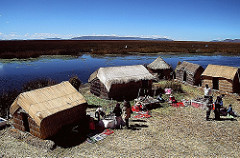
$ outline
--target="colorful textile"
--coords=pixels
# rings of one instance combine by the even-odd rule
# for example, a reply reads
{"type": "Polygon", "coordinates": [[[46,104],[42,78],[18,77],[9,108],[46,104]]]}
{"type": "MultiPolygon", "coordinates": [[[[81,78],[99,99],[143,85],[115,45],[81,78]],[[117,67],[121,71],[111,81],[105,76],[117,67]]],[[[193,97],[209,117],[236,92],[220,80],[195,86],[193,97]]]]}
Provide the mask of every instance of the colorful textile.
{"type": "Polygon", "coordinates": [[[147,112],[139,112],[139,114],[133,117],[136,118],[148,118],[152,117],[152,116],[148,114],[148,110],[147,112]]]}
{"type": "Polygon", "coordinates": [[[89,135],[89,138],[86,139],[87,142],[93,144],[99,141],[104,139],[109,135],[113,133],[114,133],[114,131],[109,129],[105,129],[102,133],[96,134],[95,135],[90,137],[89,135]]]}
{"type": "Polygon", "coordinates": [[[184,107],[184,104],[181,102],[177,102],[179,103],[172,103],[171,106],[176,107],[184,107]]]}

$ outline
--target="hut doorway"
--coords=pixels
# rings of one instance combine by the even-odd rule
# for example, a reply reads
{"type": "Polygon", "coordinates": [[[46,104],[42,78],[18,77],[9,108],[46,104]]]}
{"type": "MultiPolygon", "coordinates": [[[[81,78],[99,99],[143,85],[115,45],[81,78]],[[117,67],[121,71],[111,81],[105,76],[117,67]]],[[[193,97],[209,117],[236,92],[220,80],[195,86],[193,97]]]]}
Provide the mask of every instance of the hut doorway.
{"type": "Polygon", "coordinates": [[[25,129],[25,131],[29,132],[30,131],[29,126],[28,118],[28,114],[24,113],[22,113],[23,125],[25,129]]]}
{"type": "Polygon", "coordinates": [[[183,81],[186,81],[187,79],[187,75],[186,71],[184,71],[183,76],[183,81]]]}
{"type": "Polygon", "coordinates": [[[218,90],[219,88],[219,78],[215,77],[214,76],[212,80],[213,86],[212,88],[218,90]]]}

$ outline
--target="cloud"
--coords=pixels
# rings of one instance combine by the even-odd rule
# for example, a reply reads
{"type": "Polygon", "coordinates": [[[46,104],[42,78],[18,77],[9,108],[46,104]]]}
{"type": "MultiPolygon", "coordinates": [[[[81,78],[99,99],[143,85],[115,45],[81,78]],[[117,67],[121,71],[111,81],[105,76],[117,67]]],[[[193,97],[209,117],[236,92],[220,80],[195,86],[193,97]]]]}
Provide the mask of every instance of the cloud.
{"type": "Polygon", "coordinates": [[[76,37],[76,35],[68,34],[62,34],[46,33],[36,33],[30,34],[32,33],[19,34],[15,32],[12,32],[8,34],[0,33],[0,35],[1,39],[5,40],[18,39],[24,39],[22,40],[31,39],[41,39],[52,38],[56,38],[69,39],[73,37],[76,37]]]}
{"type": "Polygon", "coordinates": [[[74,37],[74,35],[69,34],[65,35],[52,33],[38,33],[30,34],[28,33],[24,35],[26,38],[31,39],[39,39],[54,38],[61,38],[66,39],[74,37]]]}
{"type": "Polygon", "coordinates": [[[74,37],[87,36],[111,36],[128,37],[133,37],[150,38],[163,38],[172,39],[172,38],[168,36],[158,35],[126,35],[108,34],[94,34],[88,35],[70,34],[64,34],[46,33],[31,33],[19,34],[15,32],[12,32],[8,34],[5,34],[0,32],[0,37],[5,40],[18,39],[24,39],[22,40],[31,39],[38,39],[55,38],[70,39],[74,37]]]}

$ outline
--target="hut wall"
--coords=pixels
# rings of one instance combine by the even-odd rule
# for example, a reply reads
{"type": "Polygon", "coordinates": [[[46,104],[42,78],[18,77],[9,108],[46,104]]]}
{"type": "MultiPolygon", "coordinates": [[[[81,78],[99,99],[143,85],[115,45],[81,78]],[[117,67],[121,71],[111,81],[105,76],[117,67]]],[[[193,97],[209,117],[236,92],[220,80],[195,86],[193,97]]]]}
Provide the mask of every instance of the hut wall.
{"type": "Polygon", "coordinates": [[[85,121],[87,104],[86,103],[60,112],[52,115],[42,120],[40,127],[36,124],[34,120],[27,114],[22,112],[15,112],[13,115],[13,122],[14,120],[13,126],[17,129],[21,130],[22,131],[28,131],[33,135],[43,139],[45,139],[55,134],[65,125],[71,124],[83,121],[85,121]],[[27,119],[24,119],[25,116],[27,116],[27,119]],[[25,124],[27,124],[28,128],[27,129],[25,124]]]}
{"type": "Polygon", "coordinates": [[[100,80],[96,78],[97,79],[92,80],[90,83],[90,92],[97,96],[100,96],[101,90],[100,80]]]}
{"type": "Polygon", "coordinates": [[[189,84],[194,85],[195,84],[195,80],[194,75],[193,73],[185,72],[187,73],[186,76],[186,82],[189,84]]]}
{"type": "Polygon", "coordinates": [[[81,123],[79,122],[85,121],[86,117],[86,111],[87,105],[86,103],[75,107],[59,112],[48,117],[43,119],[40,126],[40,138],[44,139],[49,137],[57,133],[63,126],[76,123],[81,123]]]}
{"type": "Polygon", "coordinates": [[[28,117],[28,119],[30,131],[31,134],[37,137],[42,138],[44,139],[45,138],[41,135],[40,128],[31,117],[28,117]]]}
{"type": "Polygon", "coordinates": [[[13,126],[17,129],[21,130],[22,131],[26,131],[26,129],[24,125],[24,118],[23,120],[24,117],[22,112],[18,112],[18,111],[14,113],[13,116],[13,126]]]}
{"type": "Polygon", "coordinates": [[[202,87],[204,88],[207,83],[209,87],[212,88],[213,87],[212,78],[212,77],[207,76],[203,76],[202,79],[202,87]]]}
{"type": "Polygon", "coordinates": [[[117,100],[129,99],[136,98],[138,94],[139,89],[141,86],[141,82],[139,81],[137,82],[131,82],[124,84],[113,84],[110,90],[109,95],[109,99],[111,98],[117,100]]]}
{"type": "Polygon", "coordinates": [[[201,74],[203,73],[204,69],[201,67],[199,67],[196,72],[194,76],[194,80],[195,80],[193,84],[196,85],[201,85],[201,74]]]}
{"type": "Polygon", "coordinates": [[[176,79],[182,82],[183,82],[185,77],[184,76],[186,72],[186,80],[185,82],[191,85],[197,85],[201,84],[201,75],[203,71],[203,68],[199,68],[196,72],[196,73],[186,71],[182,69],[181,70],[177,70],[176,73],[176,79]]]}
{"type": "MultiPolygon", "coordinates": [[[[189,84],[194,85],[195,83],[195,81],[194,74],[191,73],[186,71],[186,81],[185,82],[189,84]]],[[[185,71],[183,70],[180,70],[176,71],[176,79],[182,82],[184,81],[184,75],[185,71]]]]}
{"type": "Polygon", "coordinates": [[[92,80],[90,84],[90,92],[95,95],[102,98],[108,99],[108,92],[107,90],[101,81],[97,78],[93,80],[92,80]]]}
{"type": "MultiPolygon", "coordinates": [[[[223,91],[230,92],[230,93],[234,92],[233,86],[233,82],[230,80],[228,80],[224,78],[218,78],[219,80],[219,84],[218,82],[219,88],[218,90],[223,91]]],[[[210,88],[214,87],[213,86],[213,78],[209,76],[203,76],[202,79],[202,87],[204,88],[207,83],[210,88]]]]}
{"type": "Polygon", "coordinates": [[[136,98],[138,96],[139,90],[144,88],[146,93],[147,91],[150,95],[151,93],[152,81],[147,80],[147,81],[130,82],[125,84],[116,84],[112,85],[112,86],[109,93],[109,99],[111,98],[117,100],[121,100],[126,99],[130,100],[136,98]],[[147,82],[147,85],[143,85],[143,82],[147,82]]]}
{"type": "Polygon", "coordinates": [[[219,78],[219,90],[228,92],[232,93],[233,91],[233,82],[230,80],[225,79],[223,78],[219,78]]]}

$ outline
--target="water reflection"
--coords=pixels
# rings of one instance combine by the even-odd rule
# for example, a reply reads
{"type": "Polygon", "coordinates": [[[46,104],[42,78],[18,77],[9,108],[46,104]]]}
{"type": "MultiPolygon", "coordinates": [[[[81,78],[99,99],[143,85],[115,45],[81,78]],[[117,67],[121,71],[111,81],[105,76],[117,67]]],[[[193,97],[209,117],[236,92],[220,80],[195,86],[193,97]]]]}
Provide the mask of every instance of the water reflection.
{"type": "Polygon", "coordinates": [[[160,56],[168,63],[169,63],[174,69],[179,61],[186,61],[198,64],[205,68],[209,64],[226,65],[231,66],[240,67],[240,57],[238,56],[209,55],[194,54],[186,54],[178,53],[173,54],[159,53],[144,54],[139,54],[117,55],[100,55],[84,54],[78,57],[74,56],[42,56],[38,58],[35,58],[20,60],[15,59],[7,60],[0,59],[0,82],[1,92],[4,88],[6,90],[16,88],[20,88],[23,83],[30,80],[41,78],[50,78],[59,82],[69,79],[71,75],[77,75],[82,81],[86,83],[90,74],[100,67],[115,66],[129,65],[146,64],[150,63],[160,56]]]}

